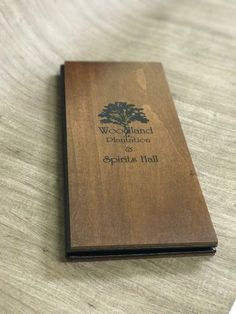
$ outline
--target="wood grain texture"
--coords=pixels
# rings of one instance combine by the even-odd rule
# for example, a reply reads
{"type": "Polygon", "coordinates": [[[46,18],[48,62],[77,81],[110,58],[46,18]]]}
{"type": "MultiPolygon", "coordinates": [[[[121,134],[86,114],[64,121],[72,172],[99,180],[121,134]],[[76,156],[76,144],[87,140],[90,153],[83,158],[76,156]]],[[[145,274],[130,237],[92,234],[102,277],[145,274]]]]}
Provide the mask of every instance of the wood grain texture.
{"type": "Polygon", "coordinates": [[[1,180],[0,189],[1,200],[0,231],[0,312],[5,313],[193,313],[228,313],[234,301],[236,289],[235,282],[235,214],[236,160],[235,137],[236,108],[235,104],[236,92],[235,80],[236,76],[236,1],[134,1],[45,1],[1,0],[0,5],[0,54],[1,58],[0,75],[0,143],[1,180]],[[61,262],[64,246],[61,123],[61,110],[59,102],[57,72],[64,60],[159,61],[163,63],[184,131],[219,240],[218,252],[214,258],[201,257],[119,261],[73,264],[61,262]]]}
{"type": "MultiPolygon", "coordinates": [[[[146,248],[151,249],[181,247],[192,251],[193,247],[205,247],[216,246],[217,240],[202,193],[170,92],[162,64],[151,62],[65,62],[64,68],[66,137],[65,145],[67,149],[68,205],[67,211],[69,216],[67,229],[69,229],[67,255],[76,250],[81,256],[81,250],[88,250],[87,254],[92,254],[91,250],[105,250],[130,249],[134,251],[146,248]]],[[[120,251],[112,253],[121,255],[120,251]]]]}

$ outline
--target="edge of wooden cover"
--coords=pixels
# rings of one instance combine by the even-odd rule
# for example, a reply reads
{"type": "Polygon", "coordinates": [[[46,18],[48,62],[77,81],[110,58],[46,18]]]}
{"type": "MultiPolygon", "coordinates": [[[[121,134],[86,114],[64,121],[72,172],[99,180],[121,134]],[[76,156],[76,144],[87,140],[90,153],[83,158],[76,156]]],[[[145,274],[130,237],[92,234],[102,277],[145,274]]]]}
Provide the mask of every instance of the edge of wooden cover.
{"type": "Polygon", "coordinates": [[[64,65],[61,65],[60,70],[60,81],[61,95],[62,117],[62,126],[63,156],[63,161],[64,187],[64,215],[65,229],[64,227],[65,233],[65,255],[67,256],[68,253],[71,249],[70,233],[69,202],[68,180],[68,171],[67,162],[68,164],[67,155],[67,137],[66,116],[66,110],[65,105],[66,107],[65,94],[64,73],[64,65]]]}

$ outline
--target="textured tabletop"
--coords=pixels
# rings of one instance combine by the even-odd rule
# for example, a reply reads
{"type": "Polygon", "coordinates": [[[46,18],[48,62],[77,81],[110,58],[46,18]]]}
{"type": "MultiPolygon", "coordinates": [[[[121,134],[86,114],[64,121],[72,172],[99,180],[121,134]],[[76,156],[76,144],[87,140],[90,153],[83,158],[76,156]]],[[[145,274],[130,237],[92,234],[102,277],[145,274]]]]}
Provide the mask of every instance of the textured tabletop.
{"type": "Polygon", "coordinates": [[[134,1],[105,0],[93,1],[1,0],[0,7],[0,193],[1,198],[0,215],[0,313],[149,313],[220,314],[228,313],[236,296],[236,274],[235,270],[236,232],[235,198],[236,180],[236,2],[232,1],[134,1]],[[154,61],[163,63],[181,122],[218,237],[219,243],[217,254],[213,257],[197,257],[150,259],[73,263],[63,262],[64,242],[62,137],[61,125],[62,117],[58,79],[59,67],[65,60],[154,61]]]}

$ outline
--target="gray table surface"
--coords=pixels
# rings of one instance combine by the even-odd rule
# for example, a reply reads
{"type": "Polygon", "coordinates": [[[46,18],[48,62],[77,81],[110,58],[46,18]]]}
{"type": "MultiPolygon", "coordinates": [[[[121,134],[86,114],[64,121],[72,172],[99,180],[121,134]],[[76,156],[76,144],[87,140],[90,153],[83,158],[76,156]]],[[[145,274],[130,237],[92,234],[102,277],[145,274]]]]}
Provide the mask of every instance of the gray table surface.
{"type": "Polygon", "coordinates": [[[0,313],[197,313],[228,313],[234,301],[236,289],[235,257],[236,241],[235,215],[236,159],[236,2],[219,0],[213,1],[109,1],[105,0],[91,1],[1,0],[0,5],[0,192],[1,200],[0,217],[0,313]],[[219,240],[219,248],[215,257],[202,257],[112,261],[85,263],[62,263],[63,247],[63,193],[61,112],[58,81],[59,67],[65,60],[161,61],[164,65],[175,103],[219,240]]]}

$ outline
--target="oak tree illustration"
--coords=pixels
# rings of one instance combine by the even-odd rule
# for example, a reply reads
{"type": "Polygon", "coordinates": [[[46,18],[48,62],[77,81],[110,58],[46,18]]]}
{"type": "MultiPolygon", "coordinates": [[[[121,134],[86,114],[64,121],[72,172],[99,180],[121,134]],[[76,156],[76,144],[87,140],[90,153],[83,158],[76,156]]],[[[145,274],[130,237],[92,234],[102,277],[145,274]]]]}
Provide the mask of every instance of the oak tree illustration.
{"type": "Polygon", "coordinates": [[[110,123],[119,125],[123,127],[125,135],[126,137],[129,132],[129,124],[135,121],[138,121],[142,123],[146,123],[149,121],[143,111],[143,108],[139,108],[137,107],[133,104],[127,104],[127,102],[117,102],[113,103],[110,103],[104,107],[103,111],[97,116],[103,118],[99,121],[102,123],[110,123]]]}

